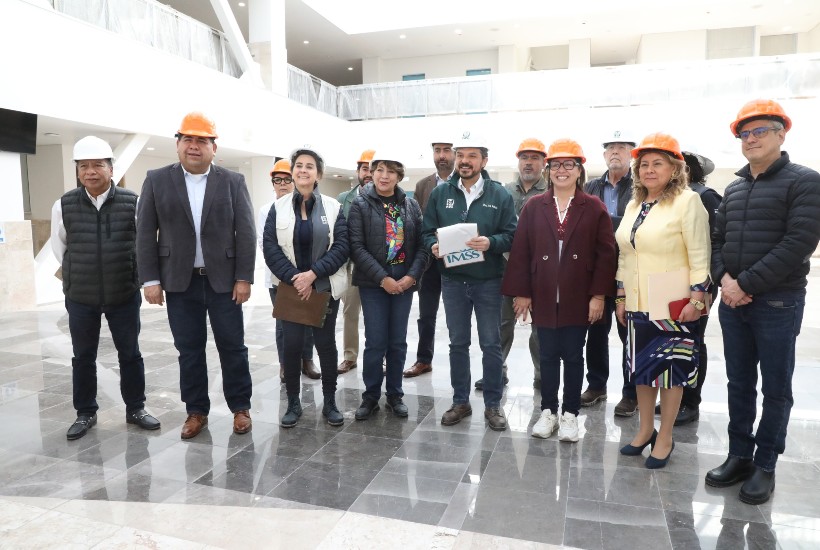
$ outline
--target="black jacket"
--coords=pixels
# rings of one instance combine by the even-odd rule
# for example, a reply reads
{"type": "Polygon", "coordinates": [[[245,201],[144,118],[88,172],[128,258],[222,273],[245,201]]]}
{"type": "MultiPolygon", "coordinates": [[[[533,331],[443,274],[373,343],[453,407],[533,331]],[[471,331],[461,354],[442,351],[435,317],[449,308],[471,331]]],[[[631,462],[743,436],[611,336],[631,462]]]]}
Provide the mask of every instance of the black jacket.
{"type": "Polygon", "coordinates": [[[110,194],[99,210],[92,204],[84,187],[79,187],[66,193],[61,199],[62,218],[66,233],[67,248],[62,261],[64,295],[72,301],[91,306],[113,306],[122,304],[130,300],[139,289],[136,260],[136,224],[135,220],[137,196],[133,191],[112,186],[110,194]]]}
{"type": "MultiPolygon", "coordinates": [[[[617,231],[625,211],[625,208],[632,198],[632,177],[630,171],[616,183],[617,193],[617,215],[614,216],[610,215],[614,231],[617,231]]],[[[605,205],[604,196],[604,190],[605,186],[610,184],[607,182],[608,170],[601,177],[590,180],[584,185],[584,191],[589,194],[598,197],[605,205]]]]}
{"type": "Polygon", "coordinates": [[[820,236],[820,174],[806,167],[790,162],[787,152],[782,152],[781,157],[754,180],[748,165],[735,174],[740,177],[728,186],[717,213],[715,227],[712,237],[712,262],[711,269],[713,280],[718,284],[725,273],[729,273],[746,293],[756,295],[779,290],[796,290],[806,288],[811,256],[817,247],[820,236]]]}
{"type": "MultiPolygon", "coordinates": [[[[379,287],[381,282],[388,274],[385,268],[387,253],[385,215],[383,203],[372,184],[368,184],[364,190],[352,203],[349,215],[348,228],[352,260],[354,264],[352,284],[356,286],[374,288],[379,287]]],[[[408,198],[400,188],[396,187],[396,196],[404,226],[404,249],[409,276],[419,281],[426,267],[428,256],[421,239],[422,223],[422,213],[418,204],[413,198],[408,198]]]]}

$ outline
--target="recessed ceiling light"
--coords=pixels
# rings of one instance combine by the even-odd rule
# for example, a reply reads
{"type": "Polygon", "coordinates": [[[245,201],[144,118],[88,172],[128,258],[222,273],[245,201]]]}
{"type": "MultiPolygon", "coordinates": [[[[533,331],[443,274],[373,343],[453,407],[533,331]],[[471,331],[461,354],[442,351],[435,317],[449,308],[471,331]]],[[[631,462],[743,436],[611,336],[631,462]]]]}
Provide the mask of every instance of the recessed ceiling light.
{"type": "Polygon", "coordinates": [[[246,5],[246,3],[244,2],[239,2],[238,5],[240,7],[245,7],[246,5]]]}
{"type": "Polygon", "coordinates": [[[402,34],[398,36],[400,37],[398,38],[402,39],[406,39],[406,35],[404,34],[402,34]]]}
{"type": "Polygon", "coordinates": [[[334,174],[334,177],[338,178],[342,178],[343,176],[338,174],[334,174]]]}
{"type": "Polygon", "coordinates": [[[462,35],[462,30],[460,29],[455,29],[455,31],[454,31],[456,35],[462,35]]]}
{"type": "Polygon", "coordinates": [[[60,135],[59,133],[47,132],[43,134],[45,135],[43,136],[54,137],[59,137],[60,135]]]}
{"type": "Polygon", "coordinates": [[[352,67],[348,67],[347,69],[348,71],[352,71],[355,69],[352,67]]]}
{"type": "Polygon", "coordinates": [[[303,43],[304,44],[306,45],[310,43],[310,41],[308,40],[304,40],[303,43]]]}
{"type": "Polygon", "coordinates": [[[156,149],[153,147],[147,147],[146,150],[149,151],[153,151],[156,149]]]}

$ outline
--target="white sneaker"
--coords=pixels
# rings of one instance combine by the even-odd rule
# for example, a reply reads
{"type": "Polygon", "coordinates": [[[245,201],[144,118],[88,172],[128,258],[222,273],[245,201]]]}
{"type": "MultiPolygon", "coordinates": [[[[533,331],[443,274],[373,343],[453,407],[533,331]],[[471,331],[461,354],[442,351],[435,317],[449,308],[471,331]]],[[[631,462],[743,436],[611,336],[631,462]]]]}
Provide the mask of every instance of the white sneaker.
{"type": "Polygon", "coordinates": [[[559,422],[558,436],[560,441],[573,442],[577,442],[579,438],[578,420],[576,416],[569,412],[564,412],[562,416],[560,417],[559,422]]]}
{"type": "Polygon", "coordinates": [[[549,438],[558,426],[558,417],[548,409],[544,410],[542,410],[540,418],[533,427],[532,436],[542,438],[549,438]]]}

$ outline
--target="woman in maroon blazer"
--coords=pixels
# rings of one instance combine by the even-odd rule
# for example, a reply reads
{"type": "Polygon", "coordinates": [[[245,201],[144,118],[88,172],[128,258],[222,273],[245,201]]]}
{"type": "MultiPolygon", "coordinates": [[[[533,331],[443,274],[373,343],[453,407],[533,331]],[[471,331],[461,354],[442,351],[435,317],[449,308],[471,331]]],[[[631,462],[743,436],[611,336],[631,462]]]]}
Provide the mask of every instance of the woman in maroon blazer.
{"type": "Polygon", "coordinates": [[[602,319],[605,295],[612,295],[615,290],[615,245],[611,221],[606,208],[600,200],[583,192],[585,176],[583,151],[577,142],[561,138],[550,145],[548,152],[549,187],[546,192],[528,201],[520,215],[503,281],[502,294],[514,297],[515,315],[524,321],[530,314],[537,329],[540,347],[541,393],[541,416],[533,428],[532,436],[547,438],[557,429],[560,441],[578,441],[578,417],[584,369],[583,350],[588,325],[602,319]],[[560,362],[564,361],[564,384],[562,414],[558,418],[558,390],[560,383],[560,362]]]}

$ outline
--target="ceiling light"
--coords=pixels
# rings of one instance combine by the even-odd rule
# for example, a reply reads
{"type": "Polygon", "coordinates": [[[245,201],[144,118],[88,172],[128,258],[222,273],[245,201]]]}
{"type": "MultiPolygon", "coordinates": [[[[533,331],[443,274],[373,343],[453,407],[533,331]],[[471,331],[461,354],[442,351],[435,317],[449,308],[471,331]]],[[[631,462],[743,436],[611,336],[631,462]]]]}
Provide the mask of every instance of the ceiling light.
{"type": "Polygon", "coordinates": [[[355,69],[352,67],[348,67],[347,69],[348,71],[352,71],[355,69]]]}
{"type": "Polygon", "coordinates": [[[44,133],[44,136],[53,137],[58,137],[61,135],[58,133],[51,132],[48,132],[44,133]]]}
{"type": "Polygon", "coordinates": [[[462,34],[462,30],[460,29],[455,29],[455,34],[461,36],[462,34]]]}
{"type": "Polygon", "coordinates": [[[306,45],[310,43],[309,40],[304,40],[303,43],[304,44],[306,45]]]}
{"type": "Polygon", "coordinates": [[[342,178],[343,176],[338,174],[334,174],[334,177],[338,178],[342,178]]]}
{"type": "Polygon", "coordinates": [[[147,147],[146,150],[149,151],[153,151],[156,149],[153,147],[147,147]]]}
{"type": "Polygon", "coordinates": [[[244,2],[239,2],[238,5],[240,7],[245,7],[246,5],[246,3],[244,2]]]}
{"type": "Polygon", "coordinates": [[[398,36],[400,37],[398,38],[402,39],[406,39],[406,35],[404,34],[402,34],[398,36]]]}

